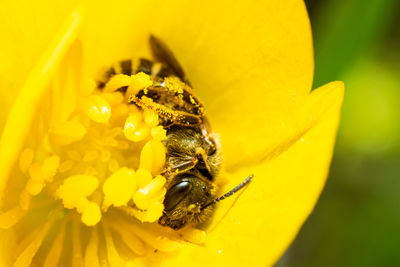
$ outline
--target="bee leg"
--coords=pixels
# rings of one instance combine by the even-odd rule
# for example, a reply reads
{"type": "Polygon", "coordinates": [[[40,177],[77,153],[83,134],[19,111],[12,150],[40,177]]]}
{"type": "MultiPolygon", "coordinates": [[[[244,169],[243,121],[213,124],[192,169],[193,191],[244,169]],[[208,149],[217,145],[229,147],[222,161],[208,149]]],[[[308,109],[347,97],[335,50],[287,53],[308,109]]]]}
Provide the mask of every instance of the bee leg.
{"type": "Polygon", "coordinates": [[[204,106],[202,102],[196,97],[189,86],[184,86],[181,92],[174,91],[162,86],[148,86],[145,90],[141,90],[136,96],[141,99],[144,96],[149,97],[155,101],[159,103],[172,103],[179,106],[174,108],[176,110],[187,112],[187,113],[202,117],[204,116],[204,106]]]}
{"type": "Polygon", "coordinates": [[[187,112],[174,110],[165,106],[166,105],[159,104],[155,102],[150,98],[143,96],[141,99],[136,96],[131,96],[128,102],[133,102],[139,106],[143,108],[151,109],[155,112],[161,117],[169,120],[173,123],[170,125],[192,126],[197,126],[202,122],[201,117],[187,112]]]}
{"type": "Polygon", "coordinates": [[[196,150],[196,155],[198,160],[198,164],[196,164],[196,168],[207,178],[212,181],[213,179],[213,177],[210,166],[207,161],[207,157],[206,153],[204,149],[200,147],[199,146],[196,150]]]}
{"type": "Polygon", "coordinates": [[[171,165],[167,170],[163,171],[162,175],[164,175],[168,176],[174,174],[176,175],[177,174],[185,172],[191,169],[197,165],[198,160],[196,159],[193,161],[188,161],[178,164],[171,164],[171,165]]]}
{"type": "Polygon", "coordinates": [[[189,85],[190,85],[189,81],[188,81],[183,69],[176,58],[172,52],[165,43],[158,38],[153,35],[150,35],[149,41],[151,50],[153,55],[156,60],[162,63],[170,69],[173,73],[175,75],[181,79],[183,81],[189,85]]]}

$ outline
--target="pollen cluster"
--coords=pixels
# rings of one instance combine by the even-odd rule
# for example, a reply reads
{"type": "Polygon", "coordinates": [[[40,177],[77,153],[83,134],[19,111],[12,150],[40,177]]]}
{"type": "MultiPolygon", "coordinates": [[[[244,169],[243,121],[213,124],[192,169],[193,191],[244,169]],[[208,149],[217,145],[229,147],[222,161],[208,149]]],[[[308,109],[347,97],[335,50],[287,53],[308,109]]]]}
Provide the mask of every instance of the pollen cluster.
{"type": "Polygon", "coordinates": [[[159,123],[159,116],[150,109],[140,109],[128,101],[129,97],[153,83],[152,78],[143,72],[131,76],[120,74],[113,76],[103,88],[99,89],[93,80],[88,80],[82,83],[76,108],[67,120],[53,122],[35,144],[27,143],[26,148],[21,152],[15,174],[19,179],[11,180],[9,187],[17,190],[7,202],[13,204],[0,214],[0,228],[6,229],[23,228],[27,225],[39,225],[28,237],[20,236],[15,255],[16,266],[29,265],[32,261],[49,266],[55,266],[64,254],[68,255],[63,246],[66,242],[72,243],[73,250],[81,256],[80,262],[90,262],[89,266],[98,266],[103,256],[99,254],[100,246],[104,246],[108,263],[114,262],[118,267],[126,255],[144,255],[147,247],[167,252],[179,250],[182,238],[191,242],[200,243],[204,242],[204,232],[193,229],[171,230],[156,224],[163,212],[166,178],[161,175],[165,163],[166,151],[162,141],[166,138],[166,131],[159,123]],[[36,213],[48,211],[45,221],[36,222],[36,213]],[[82,255],[74,250],[83,245],[86,247],[82,255]],[[66,231],[73,231],[71,240],[67,241],[66,231]],[[44,250],[42,259],[36,259],[40,250],[44,250]],[[120,87],[127,87],[127,93],[120,92],[120,87]],[[87,242],[82,240],[83,233],[89,238],[87,242]],[[117,252],[122,247],[130,252],[117,252]]]}

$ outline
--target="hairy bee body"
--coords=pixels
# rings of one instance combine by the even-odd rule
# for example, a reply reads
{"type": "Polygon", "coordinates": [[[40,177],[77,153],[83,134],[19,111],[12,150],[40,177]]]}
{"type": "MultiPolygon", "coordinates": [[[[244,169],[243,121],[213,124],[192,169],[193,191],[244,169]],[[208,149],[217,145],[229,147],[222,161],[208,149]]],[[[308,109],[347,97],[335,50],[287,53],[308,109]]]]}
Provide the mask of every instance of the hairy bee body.
{"type": "MultiPolygon", "coordinates": [[[[155,57],[161,59],[162,63],[141,58],[125,60],[119,62],[105,71],[98,81],[98,88],[102,89],[111,77],[117,74],[133,75],[142,71],[155,79],[156,84],[138,92],[135,96],[131,96],[132,102],[141,108],[150,108],[160,115],[160,123],[167,131],[167,138],[164,143],[166,148],[166,163],[162,173],[167,179],[167,191],[164,202],[164,211],[159,223],[177,230],[187,224],[195,224],[205,221],[213,211],[213,205],[205,206],[215,198],[216,191],[215,180],[221,164],[221,158],[220,149],[216,137],[212,132],[208,122],[204,115],[204,108],[200,100],[196,97],[175,58],[155,39],[150,41],[155,57]],[[171,83],[179,85],[180,89],[175,91],[171,89],[171,83]]],[[[122,87],[118,89],[123,93],[127,92],[127,87],[122,87]]]]}

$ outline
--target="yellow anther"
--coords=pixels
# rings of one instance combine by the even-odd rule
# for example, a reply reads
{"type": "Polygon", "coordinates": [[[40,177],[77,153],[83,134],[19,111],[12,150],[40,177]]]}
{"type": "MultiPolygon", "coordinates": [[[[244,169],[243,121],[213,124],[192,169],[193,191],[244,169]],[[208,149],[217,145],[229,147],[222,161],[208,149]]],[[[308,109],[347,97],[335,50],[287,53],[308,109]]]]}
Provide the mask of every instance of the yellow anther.
{"type": "Polygon", "coordinates": [[[98,172],[97,171],[93,166],[89,166],[89,168],[88,166],[84,172],[85,175],[93,176],[97,176],[98,172]]]}
{"type": "Polygon", "coordinates": [[[74,175],[64,180],[64,183],[57,189],[56,195],[62,200],[65,207],[71,209],[77,206],[82,199],[87,197],[93,193],[97,189],[98,185],[98,180],[96,177],[87,175],[74,175]]]}
{"type": "Polygon", "coordinates": [[[158,220],[161,216],[163,212],[164,206],[162,203],[158,202],[154,202],[147,210],[143,211],[138,210],[134,210],[132,211],[133,215],[141,221],[144,222],[154,222],[158,220]]]}
{"type": "Polygon", "coordinates": [[[109,150],[103,149],[101,152],[100,160],[103,162],[108,162],[111,158],[111,154],[109,150]]]}
{"type": "Polygon", "coordinates": [[[36,162],[37,163],[34,163],[30,166],[28,171],[29,173],[30,180],[36,181],[40,182],[44,180],[44,177],[41,164],[36,162]]]}
{"type": "Polygon", "coordinates": [[[15,207],[8,210],[4,212],[2,211],[0,214],[0,229],[8,229],[17,223],[25,213],[25,211],[19,206],[15,206],[15,207]]]}
{"type": "Polygon", "coordinates": [[[166,151],[165,146],[160,142],[162,141],[154,140],[155,139],[148,141],[143,148],[141,152],[140,161],[140,167],[149,171],[154,175],[155,175],[161,172],[165,164],[165,157],[166,151]]]}
{"type": "Polygon", "coordinates": [[[101,211],[99,205],[93,202],[89,201],[88,201],[85,206],[83,212],[82,211],[81,221],[88,226],[93,226],[100,222],[101,218],[101,211]]]}
{"type": "Polygon", "coordinates": [[[84,126],[80,123],[76,121],[66,121],[64,122],[60,122],[55,125],[52,126],[49,131],[51,136],[52,140],[58,143],[58,144],[65,145],[81,140],[85,135],[86,134],[86,130],[84,126]]]}
{"type": "Polygon", "coordinates": [[[136,95],[140,90],[150,86],[154,83],[153,82],[150,76],[142,72],[140,72],[132,76],[131,77],[131,83],[128,88],[127,95],[136,95]]]}
{"type": "Polygon", "coordinates": [[[135,105],[128,105],[129,112],[132,113],[139,112],[141,113],[142,111],[135,105]]]}
{"type": "Polygon", "coordinates": [[[117,147],[118,145],[118,141],[114,139],[116,138],[112,137],[108,137],[106,138],[105,138],[103,142],[104,146],[111,147],[117,147]]]}
{"type": "Polygon", "coordinates": [[[24,173],[26,173],[27,172],[29,167],[32,163],[34,157],[34,153],[32,149],[25,149],[21,154],[19,160],[19,164],[20,170],[24,173]]]}
{"type": "Polygon", "coordinates": [[[31,196],[27,190],[23,190],[20,196],[20,201],[19,203],[22,209],[24,210],[28,210],[30,206],[32,196],[31,196]]]}
{"type": "Polygon", "coordinates": [[[75,163],[75,162],[71,160],[67,160],[65,161],[60,164],[59,171],[61,173],[71,170],[74,167],[75,163]]]}
{"type": "Polygon", "coordinates": [[[76,161],[80,161],[82,158],[81,154],[78,151],[74,150],[68,150],[67,153],[68,157],[72,160],[76,161]]]}
{"type": "Polygon", "coordinates": [[[150,134],[150,129],[147,125],[143,124],[138,128],[138,129],[132,132],[127,132],[126,136],[127,138],[128,139],[134,142],[139,142],[145,140],[150,134]]]}
{"type": "Polygon", "coordinates": [[[142,188],[144,187],[152,181],[152,176],[150,172],[144,169],[138,169],[136,172],[136,176],[137,182],[140,188],[142,188]]]}
{"type": "Polygon", "coordinates": [[[107,123],[109,120],[111,116],[111,108],[109,104],[105,99],[98,95],[91,95],[86,101],[84,105],[84,110],[87,116],[92,120],[98,123],[107,123]]]}
{"type": "Polygon", "coordinates": [[[107,135],[111,138],[115,138],[117,136],[121,133],[122,129],[121,127],[115,127],[111,129],[112,130],[107,131],[107,135]]]}
{"type": "Polygon", "coordinates": [[[83,213],[86,209],[88,205],[89,201],[87,198],[80,198],[77,202],[75,206],[77,210],[79,213],[83,213]]]}
{"type": "Polygon", "coordinates": [[[44,186],[44,182],[42,181],[36,181],[32,179],[29,179],[26,185],[26,189],[27,191],[30,195],[34,196],[40,193],[42,190],[44,186]]]}
{"type": "Polygon", "coordinates": [[[115,92],[111,93],[104,93],[100,95],[112,106],[116,106],[115,105],[121,104],[124,99],[124,96],[119,92],[115,92]]]}
{"type": "Polygon", "coordinates": [[[125,141],[119,141],[118,144],[117,148],[121,150],[125,150],[129,149],[129,143],[125,141]]]}
{"type": "Polygon", "coordinates": [[[116,74],[118,75],[114,75],[107,83],[104,89],[104,92],[113,92],[124,86],[129,86],[131,83],[131,76],[130,76],[123,74],[116,74]]]}
{"type": "Polygon", "coordinates": [[[117,160],[115,159],[111,159],[109,162],[108,169],[109,167],[109,171],[113,172],[112,173],[116,172],[119,168],[119,164],[117,160]]]}
{"type": "Polygon", "coordinates": [[[134,194],[133,199],[136,205],[139,209],[145,210],[149,208],[154,202],[153,200],[155,196],[159,196],[158,195],[163,187],[166,181],[166,180],[163,176],[159,175],[158,175],[148,184],[143,188],[141,188],[134,194]]]}
{"type": "Polygon", "coordinates": [[[120,104],[113,107],[113,118],[119,118],[127,116],[129,112],[129,107],[127,105],[123,104],[120,104]]]}
{"type": "Polygon", "coordinates": [[[161,126],[156,126],[158,127],[153,127],[151,130],[151,134],[154,139],[161,141],[165,140],[167,138],[166,135],[167,131],[161,126]]]}
{"type": "Polygon", "coordinates": [[[149,136],[150,132],[149,126],[145,125],[147,124],[142,123],[142,117],[141,113],[137,112],[130,114],[127,119],[124,126],[124,134],[127,139],[132,141],[135,142],[143,141],[144,140],[149,136]]]}
{"type": "Polygon", "coordinates": [[[149,109],[145,109],[143,113],[144,121],[148,126],[153,127],[157,126],[159,122],[159,116],[153,111],[149,109]]]}
{"type": "Polygon", "coordinates": [[[90,162],[96,160],[99,156],[99,155],[98,151],[94,150],[90,150],[90,151],[85,152],[83,159],[84,162],[90,162]]]}
{"type": "Polygon", "coordinates": [[[134,112],[130,114],[129,115],[125,122],[124,128],[124,132],[125,136],[130,132],[135,131],[139,126],[142,122],[142,114],[139,112],[134,112]]]}
{"type": "Polygon", "coordinates": [[[60,164],[60,159],[58,156],[54,155],[45,159],[42,166],[42,170],[45,181],[51,181],[57,172],[58,169],[60,164]]]}
{"type": "Polygon", "coordinates": [[[206,239],[206,232],[201,230],[190,227],[186,227],[180,230],[179,229],[179,234],[181,234],[184,239],[192,243],[197,244],[201,244],[205,243],[206,239]]]}
{"type": "Polygon", "coordinates": [[[135,179],[135,172],[131,169],[123,167],[114,173],[107,179],[103,185],[104,200],[103,207],[107,208],[112,205],[117,206],[121,206],[126,205],[133,195],[137,187],[135,179]]]}

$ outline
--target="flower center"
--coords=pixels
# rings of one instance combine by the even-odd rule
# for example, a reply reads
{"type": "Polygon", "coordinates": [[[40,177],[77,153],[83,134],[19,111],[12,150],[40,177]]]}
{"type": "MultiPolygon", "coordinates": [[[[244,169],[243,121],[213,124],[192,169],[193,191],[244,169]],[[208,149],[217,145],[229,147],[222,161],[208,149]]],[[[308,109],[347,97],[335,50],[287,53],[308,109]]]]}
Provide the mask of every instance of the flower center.
{"type": "Polygon", "coordinates": [[[158,125],[158,115],[151,110],[140,110],[134,105],[128,104],[127,97],[117,90],[122,86],[128,86],[130,91],[137,91],[152,82],[151,77],[143,73],[130,76],[124,75],[117,75],[108,82],[104,90],[98,90],[93,81],[83,83],[81,91],[87,93],[80,101],[70,120],[57,122],[49,129],[48,140],[50,151],[44,155],[38,151],[26,148],[22,153],[20,159],[20,170],[28,176],[28,180],[24,189],[21,194],[20,203],[23,209],[29,209],[31,198],[44,191],[52,198],[60,199],[65,208],[76,210],[81,216],[81,221],[88,226],[96,225],[101,219],[103,214],[112,206],[117,207],[134,216],[143,222],[154,222],[162,215],[163,207],[163,201],[166,190],[164,186],[166,181],[164,177],[159,175],[165,163],[165,148],[162,142],[166,137],[166,132],[163,127],[158,125]]]}

